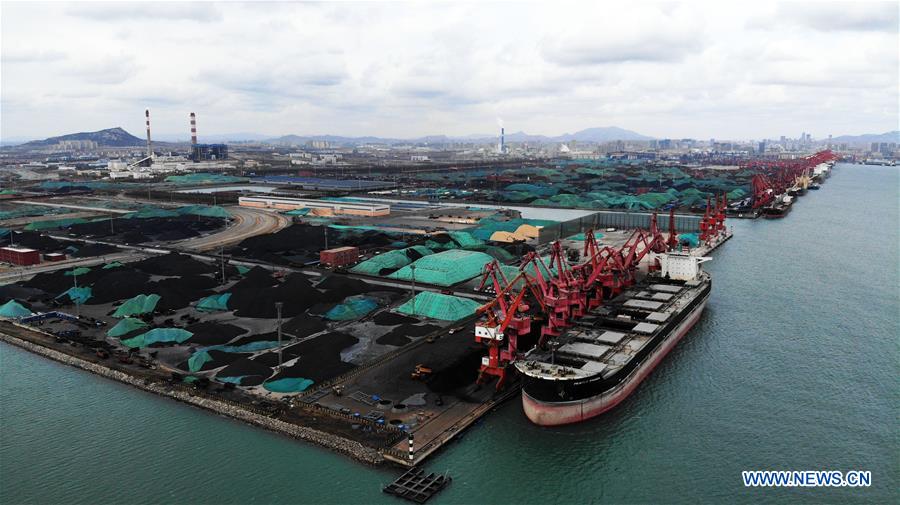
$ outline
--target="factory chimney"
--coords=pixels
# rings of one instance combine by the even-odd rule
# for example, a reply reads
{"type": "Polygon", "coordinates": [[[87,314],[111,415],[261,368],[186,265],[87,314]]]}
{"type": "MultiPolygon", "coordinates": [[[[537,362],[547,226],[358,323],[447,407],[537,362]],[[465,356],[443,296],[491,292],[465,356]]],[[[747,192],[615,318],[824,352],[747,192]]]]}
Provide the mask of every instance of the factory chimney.
{"type": "Polygon", "coordinates": [[[146,122],[147,144],[147,153],[148,157],[152,157],[153,155],[151,138],[150,123],[150,118],[149,109],[146,109],[145,112],[146,122]]]}
{"type": "Polygon", "coordinates": [[[191,146],[197,146],[196,124],[196,120],[195,113],[191,111],[190,115],[191,137],[191,146]]]}
{"type": "Polygon", "coordinates": [[[500,154],[504,154],[505,152],[505,130],[502,126],[501,128],[500,137],[498,147],[498,153],[500,154]]]}

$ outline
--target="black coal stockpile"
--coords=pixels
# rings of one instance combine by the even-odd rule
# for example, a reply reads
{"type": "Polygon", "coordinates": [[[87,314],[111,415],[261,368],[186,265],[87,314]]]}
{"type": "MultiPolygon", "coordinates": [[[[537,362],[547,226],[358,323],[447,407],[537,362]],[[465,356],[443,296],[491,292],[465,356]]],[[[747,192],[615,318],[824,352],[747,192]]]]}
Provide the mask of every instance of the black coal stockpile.
{"type": "Polygon", "coordinates": [[[174,276],[179,277],[192,275],[215,274],[219,268],[215,264],[202,262],[187,255],[176,253],[151,257],[141,261],[131,264],[132,267],[150,274],[165,276],[174,276]]]}
{"type": "Polygon", "coordinates": [[[99,269],[104,274],[95,281],[92,286],[92,297],[85,303],[90,304],[102,304],[130,298],[140,294],[149,294],[148,285],[150,275],[126,266],[105,270],[99,269]]]}
{"type": "Polygon", "coordinates": [[[184,328],[194,334],[188,339],[187,344],[211,345],[226,344],[236,337],[247,332],[244,328],[225,323],[209,322],[202,322],[190,325],[184,328]]]}
{"type": "Polygon", "coordinates": [[[10,300],[16,300],[23,304],[27,300],[36,299],[45,296],[41,290],[27,287],[15,284],[6,285],[0,286],[0,304],[4,304],[10,300]]]}
{"type": "Polygon", "coordinates": [[[14,231],[11,239],[8,236],[3,244],[5,246],[10,245],[10,240],[18,247],[30,248],[43,252],[41,253],[62,252],[71,243],[58,241],[52,238],[39,234],[41,233],[26,231],[14,231]]]}
{"type": "MultiPolygon", "coordinates": [[[[338,332],[330,332],[303,342],[286,347],[282,351],[283,360],[287,361],[299,357],[298,362],[292,366],[281,370],[272,380],[291,377],[302,377],[318,382],[332,378],[353,369],[355,365],[341,361],[340,351],[357,343],[358,339],[350,335],[338,332]]],[[[278,365],[278,351],[271,351],[252,359],[263,365],[272,367],[278,365]]]]}
{"type": "MultiPolygon", "coordinates": [[[[443,394],[449,393],[474,383],[478,375],[482,356],[486,353],[482,346],[469,346],[465,352],[452,362],[445,366],[437,367],[433,366],[433,373],[427,382],[427,387],[432,391],[443,394]]],[[[435,359],[436,364],[441,360],[435,359]]]]}
{"type": "MultiPolygon", "coordinates": [[[[76,278],[65,274],[73,269],[62,269],[52,272],[37,274],[31,279],[21,284],[24,286],[39,289],[51,295],[57,295],[75,286],[76,278]]],[[[94,266],[88,273],[77,276],[77,286],[83,286],[90,285],[110,272],[94,266]]]]}
{"type": "Polygon", "coordinates": [[[288,276],[279,284],[269,287],[252,287],[264,281],[263,277],[244,284],[246,278],[238,283],[229,290],[232,294],[228,303],[230,308],[236,310],[235,315],[241,317],[272,318],[276,317],[275,302],[283,302],[282,317],[293,317],[303,313],[321,299],[321,293],[314,289],[306,275],[294,273],[288,276]]]}
{"type": "Polygon", "coordinates": [[[440,328],[439,326],[428,324],[420,325],[402,324],[388,333],[377,339],[376,343],[384,345],[402,346],[410,342],[412,337],[420,337],[430,333],[440,328]]]}
{"type": "Polygon", "coordinates": [[[417,322],[417,319],[393,312],[387,311],[383,311],[374,316],[373,320],[377,325],[386,326],[391,326],[403,324],[411,324],[417,322]]]}
{"type": "Polygon", "coordinates": [[[326,329],[326,323],[319,317],[305,314],[301,314],[291,319],[282,325],[283,332],[291,335],[295,337],[305,337],[317,333],[326,329]]]}
{"type": "Polygon", "coordinates": [[[370,284],[364,281],[340,275],[331,275],[317,285],[317,288],[325,291],[321,296],[319,301],[325,303],[338,303],[343,301],[346,297],[368,293],[375,291],[392,292],[402,292],[402,289],[370,284]]]}
{"type": "Polygon", "coordinates": [[[273,234],[262,235],[246,239],[229,251],[232,255],[253,258],[280,264],[302,264],[318,260],[319,251],[326,248],[325,234],[328,234],[327,247],[331,248],[345,246],[357,246],[364,249],[385,246],[395,241],[389,234],[368,230],[360,232],[348,232],[331,228],[301,224],[295,224],[273,234]]]}
{"type": "Polygon", "coordinates": [[[213,290],[208,289],[218,284],[212,277],[197,275],[178,278],[169,278],[147,284],[145,288],[147,293],[155,293],[161,297],[156,307],[157,311],[175,310],[187,307],[190,303],[213,294],[213,290]]]}
{"type": "MultiPolygon", "coordinates": [[[[277,332],[273,331],[273,332],[245,336],[240,338],[229,344],[229,345],[234,346],[239,346],[255,342],[277,342],[278,340],[277,332]]],[[[287,339],[289,337],[283,336],[283,339],[287,339]]]]}
{"type": "Polygon", "coordinates": [[[115,253],[120,251],[117,247],[105,244],[85,244],[78,246],[77,250],[71,253],[71,256],[76,257],[90,257],[101,256],[115,253]]]}
{"type": "Polygon", "coordinates": [[[243,377],[241,381],[240,385],[245,386],[254,386],[260,384],[272,375],[273,371],[271,367],[265,365],[247,358],[242,358],[234,361],[216,374],[217,377],[243,377]]]}
{"type": "Polygon", "coordinates": [[[97,221],[70,226],[69,232],[70,236],[89,237],[100,237],[126,243],[142,243],[152,241],[167,241],[182,240],[198,236],[203,233],[219,229],[224,225],[224,221],[220,219],[194,216],[179,216],[175,217],[137,219],[116,219],[112,224],[107,220],[97,221]]]}

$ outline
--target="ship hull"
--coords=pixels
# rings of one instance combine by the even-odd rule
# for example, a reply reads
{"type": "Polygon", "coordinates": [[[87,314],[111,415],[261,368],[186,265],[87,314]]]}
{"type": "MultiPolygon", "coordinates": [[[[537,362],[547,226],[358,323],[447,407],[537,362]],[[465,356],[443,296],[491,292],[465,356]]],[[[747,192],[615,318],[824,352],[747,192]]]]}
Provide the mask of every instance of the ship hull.
{"type": "Polygon", "coordinates": [[[536,399],[523,390],[522,395],[523,410],[531,422],[543,426],[556,426],[581,422],[597,416],[613,408],[629,396],[690,330],[699,319],[708,300],[708,293],[701,303],[694,307],[661,345],[645,358],[644,362],[636,368],[632,372],[622,383],[611,389],[590,397],[578,400],[565,402],[547,402],[536,399]]]}

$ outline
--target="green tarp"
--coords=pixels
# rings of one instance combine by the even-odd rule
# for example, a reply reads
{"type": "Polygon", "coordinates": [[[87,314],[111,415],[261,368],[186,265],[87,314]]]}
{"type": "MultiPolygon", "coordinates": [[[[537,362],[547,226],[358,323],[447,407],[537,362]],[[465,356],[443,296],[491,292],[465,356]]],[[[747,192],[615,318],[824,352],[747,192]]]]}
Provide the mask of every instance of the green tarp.
{"type": "Polygon", "coordinates": [[[455,321],[472,315],[483,304],[469,299],[432,292],[422,292],[400,306],[395,311],[405,314],[447,321],[455,321]]]}
{"type": "Polygon", "coordinates": [[[420,257],[433,254],[432,250],[423,246],[414,246],[406,249],[388,251],[378,255],[355,266],[350,271],[354,273],[377,276],[394,271],[411,263],[412,262],[407,251],[411,250],[416,252],[420,257]]]}
{"type": "Polygon", "coordinates": [[[485,264],[494,260],[490,255],[480,252],[454,249],[423,257],[411,264],[404,267],[387,277],[391,278],[409,281],[414,280],[418,282],[442,286],[450,286],[480,275],[485,264]]]}
{"type": "Polygon", "coordinates": [[[681,244],[686,245],[690,247],[699,247],[699,235],[696,233],[684,233],[678,235],[679,240],[681,244]]]}
{"type": "Polygon", "coordinates": [[[63,274],[66,276],[79,276],[84,275],[90,272],[91,270],[90,268],[86,267],[79,267],[69,271],[67,271],[63,274]]]}
{"type": "Polygon", "coordinates": [[[143,320],[128,317],[121,320],[107,332],[107,336],[114,337],[119,337],[140,329],[146,328],[148,325],[143,320]]]}
{"type": "Polygon", "coordinates": [[[193,333],[183,329],[177,328],[156,328],[130,339],[121,341],[126,347],[133,348],[145,347],[155,343],[171,342],[178,343],[182,343],[191,337],[193,333]]]}
{"type": "Polygon", "coordinates": [[[266,390],[279,393],[289,393],[302,392],[315,383],[311,379],[299,378],[285,378],[264,382],[263,386],[266,390]]]}
{"type": "Polygon", "coordinates": [[[121,267],[123,266],[123,264],[117,261],[113,261],[113,262],[107,264],[102,267],[103,270],[121,267]]]}
{"type": "Polygon", "coordinates": [[[25,317],[31,315],[32,311],[28,309],[16,301],[14,300],[10,300],[1,306],[0,307],[0,317],[15,318],[25,317]]]}
{"type": "Polygon", "coordinates": [[[92,291],[90,287],[73,287],[56,297],[57,299],[66,296],[68,296],[73,303],[80,305],[85,303],[92,295],[92,291]]]}
{"type": "Polygon", "coordinates": [[[154,294],[146,295],[142,294],[134,297],[126,301],[118,307],[112,316],[119,318],[134,315],[138,315],[152,312],[160,299],[160,295],[154,294]]]}
{"type": "Polygon", "coordinates": [[[189,370],[192,372],[196,372],[201,370],[204,364],[208,362],[213,360],[210,354],[206,351],[199,351],[192,354],[188,361],[189,370]]]}
{"type": "Polygon", "coordinates": [[[242,275],[247,274],[245,273],[249,272],[250,268],[245,266],[239,265],[237,265],[236,268],[239,274],[242,275]]]}
{"type": "Polygon", "coordinates": [[[37,231],[68,227],[77,224],[81,224],[89,222],[88,220],[81,218],[71,218],[67,219],[51,220],[31,222],[23,228],[28,231],[37,231]]]}
{"type": "Polygon", "coordinates": [[[337,305],[332,308],[324,315],[325,319],[333,321],[342,321],[359,319],[377,308],[378,304],[377,300],[359,295],[346,298],[342,303],[337,305]]]}
{"type": "Polygon", "coordinates": [[[198,301],[195,308],[202,311],[225,311],[229,310],[227,304],[231,296],[231,293],[224,293],[209,296],[198,301]]]}

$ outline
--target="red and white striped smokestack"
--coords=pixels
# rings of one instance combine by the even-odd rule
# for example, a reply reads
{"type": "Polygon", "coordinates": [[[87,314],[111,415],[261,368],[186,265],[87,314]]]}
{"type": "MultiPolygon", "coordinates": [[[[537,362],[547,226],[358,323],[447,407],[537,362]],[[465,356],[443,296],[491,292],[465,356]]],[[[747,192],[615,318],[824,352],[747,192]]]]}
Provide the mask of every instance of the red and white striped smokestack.
{"type": "Polygon", "coordinates": [[[147,144],[147,153],[148,157],[153,155],[151,139],[150,120],[150,116],[149,109],[146,109],[145,112],[146,122],[147,144]]]}
{"type": "Polygon", "coordinates": [[[196,120],[195,113],[191,112],[190,115],[191,137],[191,145],[193,146],[197,145],[196,124],[196,120]]]}

